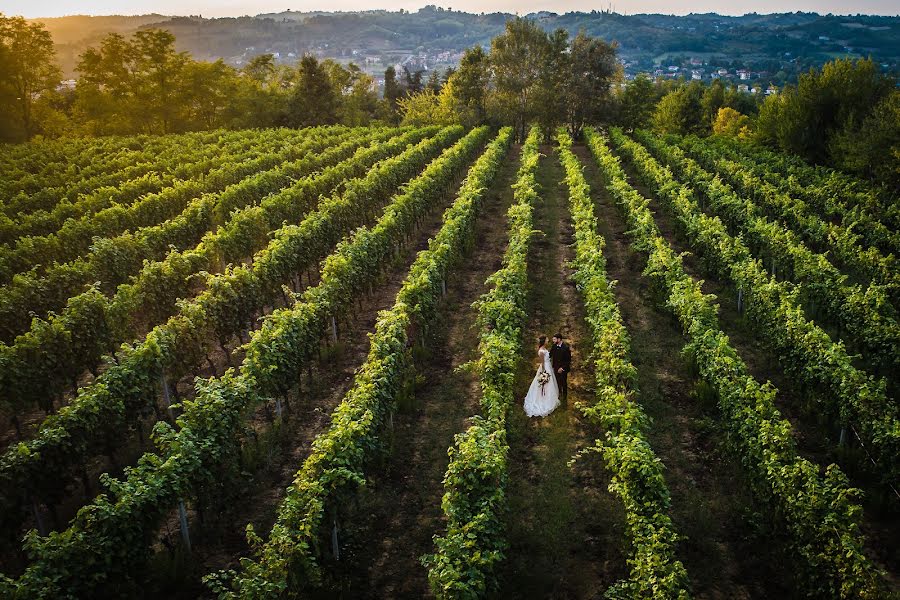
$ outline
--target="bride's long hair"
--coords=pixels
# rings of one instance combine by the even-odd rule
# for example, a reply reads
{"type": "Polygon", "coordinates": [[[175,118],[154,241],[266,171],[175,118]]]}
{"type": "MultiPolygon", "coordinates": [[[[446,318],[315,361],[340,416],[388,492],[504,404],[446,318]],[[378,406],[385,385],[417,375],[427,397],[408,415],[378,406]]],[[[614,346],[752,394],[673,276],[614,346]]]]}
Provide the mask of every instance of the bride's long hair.
{"type": "Polygon", "coordinates": [[[543,335],[540,335],[538,339],[538,349],[543,348],[546,344],[547,337],[543,335]]]}

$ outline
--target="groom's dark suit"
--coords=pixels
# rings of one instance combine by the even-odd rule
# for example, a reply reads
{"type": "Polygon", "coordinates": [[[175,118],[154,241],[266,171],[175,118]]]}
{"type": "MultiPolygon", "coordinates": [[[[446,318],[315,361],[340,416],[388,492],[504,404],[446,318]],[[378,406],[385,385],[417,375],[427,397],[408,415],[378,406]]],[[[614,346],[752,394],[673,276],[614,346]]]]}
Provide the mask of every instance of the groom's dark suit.
{"type": "Polygon", "coordinates": [[[562,342],[559,344],[553,344],[550,349],[550,357],[552,362],[552,366],[559,388],[561,400],[567,399],[567,376],[571,369],[571,352],[569,347],[566,343],[562,342]],[[562,368],[562,372],[557,371],[562,368]]]}

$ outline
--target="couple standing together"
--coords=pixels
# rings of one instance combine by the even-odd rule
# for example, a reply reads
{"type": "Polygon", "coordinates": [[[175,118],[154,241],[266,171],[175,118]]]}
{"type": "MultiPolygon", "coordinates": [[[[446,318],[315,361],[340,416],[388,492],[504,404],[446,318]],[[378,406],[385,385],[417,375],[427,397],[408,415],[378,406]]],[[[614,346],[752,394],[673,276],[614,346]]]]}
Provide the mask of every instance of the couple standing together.
{"type": "Polygon", "coordinates": [[[540,336],[538,340],[538,355],[541,362],[524,402],[524,410],[529,417],[540,416],[547,416],[560,405],[560,399],[567,400],[567,376],[571,369],[571,352],[569,346],[564,342],[561,334],[557,333],[553,336],[551,345],[548,350],[546,336],[540,336]]]}

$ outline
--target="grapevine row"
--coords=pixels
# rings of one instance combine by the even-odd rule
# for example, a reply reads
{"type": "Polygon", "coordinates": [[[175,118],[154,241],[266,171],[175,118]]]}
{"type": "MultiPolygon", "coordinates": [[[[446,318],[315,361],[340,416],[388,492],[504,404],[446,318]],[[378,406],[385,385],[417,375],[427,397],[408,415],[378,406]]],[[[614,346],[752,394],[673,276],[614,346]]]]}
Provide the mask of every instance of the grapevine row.
{"type": "Polygon", "coordinates": [[[838,412],[843,425],[855,423],[860,429],[860,433],[883,470],[880,475],[888,481],[897,481],[900,452],[900,422],[894,402],[887,397],[884,380],[877,381],[854,366],[842,343],[834,343],[823,330],[805,317],[797,302],[797,291],[769,275],[739,238],[732,238],[719,218],[706,216],[700,209],[691,190],[676,181],[669,170],[659,165],[643,147],[624,136],[619,130],[612,130],[612,143],[627,155],[643,181],[669,206],[694,246],[701,249],[711,267],[722,276],[730,279],[742,294],[747,314],[757,327],[763,340],[781,357],[786,369],[814,389],[820,390],[831,412],[838,412]]]}
{"type": "Polygon", "coordinates": [[[233,181],[208,184],[212,191],[191,201],[180,215],[155,226],[143,228],[114,237],[96,240],[89,254],[70,263],[56,264],[43,273],[34,272],[17,275],[11,284],[0,290],[0,339],[9,340],[29,327],[31,312],[39,316],[64,307],[69,298],[80,293],[88,282],[100,282],[102,289],[109,294],[140,270],[144,260],[159,260],[168,254],[173,246],[180,249],[189,247],[199,242],[203,235],[229,219],[232,212],[259,201],[265,194],[279,189],[298,173],[302,175],[307,164],[316,160],[315,153],[331,144],[339,144],[340,152],[328,152],[328,160],[345,157],[355,144],[363,142],[367,134],[361,134],[360,140],[351,134],[350,145],[340,143],[344,136],[333,137],[324,130],[321,136],[315,137],[300,145],[275,154],[275,158],[247,163],[232,174],[233,181]]]}
{"type": "MultiPolygon", "coordinates": [[[[154,411],[159,415],[157,400],[159,386],[188,372],[201,362],[211,341],[229,339],[249,326],[262,307],[272,303],[296,274],[307,269],[344,235],[381,204],[401,183],[414,175],[443,147],[461,135],[461,128],[454,127],[377,166],[363,179],[338,196],[325,200],[298,225],[285,225],[263,251],[259,251],[250,265],[235,267],[209,279],[207,290],[181,306],[179,313],[152,331],[141,344],[122,353],[118,365],[113,365],[92,384],[80,390],[74,402],[48,418],[35,439],[8,450],[0,460],[0,501],[16,506],[16,493],[38,494],[52,499],[61,492],[61,485],[86,458],[105,448],[104,443],[110,439],[118,440],[145,415],[154,411]]],[[[474,142],[468,138],[466,148],[474,142]]]]}
{"type": "Polygon", "coordinates": [[[158,192],[178,180],[196,178],[219,166],[221,156],[241,155],[253,149],[252,137],[248,136],[228,143],[199,147],[174,145],[141,164],[132,164],[102,179],[94,178],[85,181],[81,184],[69,185],[58,189],[48,188],[40,192],[53,198],[52,206],[46,210],[42,208],[28,214],[17,210],[9,216],[0,214],[0,243],[7,245],[14,244],[19,238],[48,235],[59,230],[68,219],[78,219],[114,205],[126,207],[146,194],[158,192]]]}
{"type": "MultiPolygon", "coordinates": [[[[335,509],[339,498],[363,483],[365,465],[379,447],[379,435],[399,396],[407,386],[413,362],[409,346],[411,328],[424,329],[433,321],[448,272],[459,262],[474,233],[474,225],[486,191],[507,152],[512,136],[511,128],[505,128],[470,169],[453,205],[445,213],[441,229],[414,261],[391,309],[381,312],[370,340],[370,354],[357,372],[353,386],[335,410],[330,427],[313,441],[312,449],[280,505],[275,525],[264,544],[248,526],[248,535],[257,547],[254,559],[242,559],[241,572],[214,573],[203,580],[222,598],[277,598],[319,581],[319,540],[327,526],[324,516],[335,509]]],[[[323,271],[323,282],[318,289],[308,290],[297,305],[278,314],[278,319],[269,319],[254,341],[260,345],[248,351],[246,375],[254,379],[265,393],[282,393],[302,361],[311,359],[309,352],[304,333],[327,314],[334,314],[342,297],[362,289],[374,271],[392,255],[404,233],[441,193],[446,191],[458,169],[435,163],[433,172],[409,186],[372,230],[359,230],[350,242],[341,248],[342,260],[328,260],[323,271]],[[271,374],[279,375],[285,382],[273,381],[271,374]]],[[[482,128],[474,134],[483,138],[486,132],[482,128]]]]}
{"type": "MultiPolygon", "coordinates": [[[[29,156],[9,160],[2,170],[6,176],[0,184],[0,199],[4,207],[13,207],[19,202],[25,202],[21,207],[25,210],[32,210],[33,196],[44,195],[44,190],[63,187],[68,183],[81,187],[83,182],[105,172],[111,174],[117,170],[145,160],[172,147],[179,145],[194,147],[242,137],[253,138],[246,132],[232,132],[225,134],[217,132],[204,135],[178,136],[177,140],[162,136],[145,139],[132,138],[115,140],[107,138],[82,145],[81,151],[76,151],[76,140],[59,140],[60,152],[48,153],[47,143],[22,144],[21,148],[29,156]]],[[[39,203],[34,208],[51,208],[54,197],[48,196],[43,199],[48,203],[39,203]]]]}
{"type": "Polygon", "coordinates": [[[450,459],[444,479],[445,492],[442,505],[447,524],[446,533],[434,537],[435,553],[423,558],[432,591],[437,598],[480,598],[498,592],[497,568],[504,558],[508,544],[503,526],[507,504],[506,497],[507,465],[509,448],[506,438],[506,413],[515,396],[514,381],[520,358],[528,287],[527,256],[533,229],[533,205],[538,198],[535,176],[539,161],[540,129],[533,126],[521,149],[521,162],[514,187],[514,203],[508,211],[509,240],[501,268],[488,279],[493,287],[476,303],[480,330],[478,369],[482,394],[481,405],[485,416],[476,415],[471,426],[464,432],[456,435],[449,451],[450,459]]]}
{"type": "MultiPolygon", "coordinates": [[[[105,586],[132,580],[135,569],[147,560],[149,543],[162,517],[179,499],[191,493],[199,496],[207,488],[214,497],[219,491],[222,472],[234,467],[243,419],[250,410],[267,399],[274,379],[258,380],[260,361],[278,361],[282,353],[297,355],[306,352],[310,344],[317,344],[321,333],[302,339],[283,327],[292,313],[316,303],[331,301],[333,306],[323,307],[329,314],[352,301],[352,293],[321,297],[324,290],[360,289],[374,272],[373,267],[382,266],[422,214],[432,208],[437,196],[449,187],[455,176],[483,144],[488,130],[477,129],[436,159],[393,200],[374,230],[359,229],[349,243],[343,243],[323,266],[321,284],[306,290],[295,307],[276,311],[266,318],[262,329],[254,333],[240,371],[228,370],[222,377],[198,381],[196,399],[184,402],[177,433],[164,423],[157,424],[157,437],[162,443],[163,457],[148,453],[125,481],[109,483],[117,497],[114,505],[104,495],[78,513],[68,532],[39,539],[31,533],[26,547],[35,559],[19,580],[0,583],[27,598],[46,592],[81,597],[102,594],[105,586]],[[98,570],[91,560],[115,556],[98,570]],[[371,242],[382,245],[382,251],[374,254],[371,242]]],[[[297,370],[273,372],[277,388],[296,385],[297,370]]]]}
{"type": "MultiPolygon", "coordinates": [[[[836,170],[820,166],[810,165],[798,157],[783,153],[774,152],[759,146],[753,146],[723,137],[718,143],[736,153],[756,162],[768,170],[773,183],[789,183],[792,189],[800,191],[808,200],[826,205],[838,201],[852,209],[857,207],[880,219],[887,225],[895,229],[900,225],[900,208],[890,192],[876,187],[836,170]]],[[[840,211],[837,205],[833,210],[840,211]]]]}
{"type": "MultiPolygon", "coordinates": [[[[731,345],[719,326],[715,298],[702,292],[700,284],[684,271],[681,256],[675,254],[661,234],[645,199],[630,186],[621,165],[597,133],[587,130],[588,144],[605,179],[609,182],[608,189],[625,214],[633,247],[648,256],[645,272],[661,292],[689,338],[686,348],[695,359],[701,375],[714,389],[729,437],[737,455],[750,476],[753,492],[773,507],[773,512],[789,534],[792,548],[801,562],[800,575],[808,592],[818,597],[876,599],[881,590],[875,568],[863,552],[863,539],[859,529],[859,491],[848,486],[846,477],[836,465],[829,465],[823,478],[818,467],[798,455],[789,425],[773,404],[777,391],[769,384],[760,385],[749,373],[746,365],[731,345]]],[[[635,151],[635,164],[652,159],[635,151]]],[[[616,131],[617,145],[622,146],[628,141],[616,131]]]]}
{"type": "Polygon", "coordinates": [[[825,255],[814,253],[803,244],[792,231],[765,218],[753,202],[740,197],[729,186],[688,158],[676,147],[670,146],[647,133],[634,136],[654,155],[697,189],[701,190],[712,212],[742,234],[750,245],[761,250],[757,255],[768,256],[775,271],[775,264],[786,271],[786,277],[801,285],[800,290],[808,299],[808,303],[822,307],[829,318],[845,330],[853,344],[863,351],[865,358],[889,371],[900,367],[900,327],[896,311],[881,287],[872,285],[865,289],[858,284],[850,284],[847,277],[831,264],[825,255]]]}
{"type": "Polygon", "coordinates": [[[299,157],[308,144],[268,132],[258,136],[250,152],[234,156],[219,156],[221,166],[209,172],[203,179],[180,181],[158,193],[148,195],[127,207],[114,206],[66,223],[60,230],[50,235],[20,238],[14,248],[0,247],[0,283],[10,282],[15,274],[34,269],[41,271],[56,263],[74,260],[89,250],[95,237],[108,238],[126,231],[155,225],[175,217],[190,207],[192,200],[200,201],[203,194],[219,190],[263,169],[270,168],[286,160],[299,157]],[[278,152],[272,152],[271,144],[285,144],[278,152]]]}
{"type": "MultiPolygon", "coordinates": [[[[184,160],[201,153],[207,155],[221,149],[223,154],[245,152],[255,147],[254,136],[231,134],[223,143],[201,145],[194,139],[182,145],[166,144],[156,144],[140,152],[122,151],[97,158],[89,167],[81,170],[54,186],[48,184],[33,194],[20,193],[3,203],[4,226],[8,218],[14,223],[38,217],[57,208],[61,203],[74,202],[82,195],[91,193],[99,188],[116,186],[128,180],[155,172],[163,173],[175,170],[166,166],[185,168],[184,160]],[[175,156],[184,156],[179,162],[175,156]]],[[[27,228],[18,236],[28,235],[27,228]]],[[[19,233],[12,229],[12,234],[19,233]]]]}
{"type": "Polygon", "coordinates": [[[113,351],[117,345],[166,320],[176,308],[177,301],[188,296],[198,273],[221,271],[220,265],[231,264],[253,254],[268,242],[270,232],[278,229],[283,222],[299,220],[322,193],[329,193],[345,185],[347,177],[364,173],[376,161],[400,150],[410,141],[417,141],[423,134],[412,132],[382,144],[377,143],[374,147],[359,149],[354,156],[333,166],[329,165],[353,152],[368,137],[359,135],[330,150],[246,179],[230,189],[248,199],[288,186],[254,206],[233,213],[228,223],[208,233],[197,247],[187,252],[172,251],[162,262],[147,262],[130,283],[122,285],[110,299],[94,288],[69,300],[65,309],[47,320],[34,319],[31,329],[9,346],[0,345],[0,396],[20,410],[37,403],[48,411],[57,396],[67,390],[75,379],[87,369],[94,370],[102,354],[113,351]],[[322,173],[302,177],[324,167],[322,173]]]}
{"type": "Polygon", "coordinates": [[[606,272],[606,262],[602,252],[604,241],[597,231],[594,204],[578,158],[571,151],[572,140],[564,130],[557,135],[562,163],[565,169],[575,236],[574,278],[585,304],[586,318],[593,340],[592,360],[596,379],[596,401],[593,405],[579,404],[578,408],[585,418],[605,431],[605,437],[583,452],[592,451],[602,456],[611,475],[610,491],[619,497],[624,506],[627,531],[633,549],[628,560],[631,569],[630,578],[617,583],[606,595],[616,597],[668,600],[689,598],[688,576],[683,565],[675,556],[675,547],[679,539],[669,514],[670,494],[663,475],[664,467],[644,435],[651,422],[635,399],[636,370],[629,359],[629,338],[606,272]]]}
{"type": "MultiPolygon", "coordinates": [[[[745,190],[745,195],[754,197],[761,202],[762,206],[791,228],[796,236],[805,240],[821,251],[832,253],[844,267],[875,284],[886,287],[894,298],[900,298],[900,273],[894,254],[885,255],[876,247],[862,248],[860,236],[849,228],[826,222],[810,212],[803,203],[783,193],[765,193],[772,189],[753,179],[747,171],[740,167],[736,167],[740,182],[739,187],[745,190]]],[[[683,152],[675,147],[665,147],[666,154],[677,154],[679,159],[675,169],[681,171],[699,187],[717,186],[722,187],[723,183],[697,165],[695,161],[685,158],[683,152]]],[[[762,210],[749,203],[749,210],[753,216],[763,217],[762,210]]],[[[638,136],[641,141],[652,138],[644,134],[638,136]]],[[[734,185],[731,175],[723,176],[734,185]]],[[[661,147],[661,142],[656,142],[654,146],[661,147]]],[[[713,164],[713,169],[721,168],[713,164]]]]}
{"type": "Polygon", "coordinates": [[[892,231],[877,219],[878,213],[873,214],[859,206],[850,206],[837,194],[828,195],[823,202],[812,201],[808,203],[800,198],[809,198],[810,194],[798,193],[796,187],[804,191],[808,188],[794,185],[796,180],[771,177],[768,165],[761,165],[737,154],[732,154],[698,138],[688,137],[681,140],[681,147],[707,168],[715,170],[733,186],[749,197],[766,202],[785,219],[798,226],[817,227],[817,238],[846,239],[849,244],[857,235],[861,243],[879,248],[885,254],[893,253],[895,257],[900,253],[900,232],[892,231]],[[821,220],[815,217],[812,206],[818,209],[821,220]],[[838,221],[842,227],[835,227],[828,220],[838,221]]]}

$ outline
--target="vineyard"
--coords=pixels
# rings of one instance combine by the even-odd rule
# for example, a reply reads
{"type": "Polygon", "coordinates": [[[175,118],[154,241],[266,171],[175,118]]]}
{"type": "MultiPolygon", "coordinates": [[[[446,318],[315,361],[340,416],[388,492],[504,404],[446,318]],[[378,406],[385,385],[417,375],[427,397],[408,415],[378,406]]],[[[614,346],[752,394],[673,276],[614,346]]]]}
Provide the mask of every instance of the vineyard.
{"type": "Polygon", "coordinates": [[[888,598],[900,595],[900,228],[897,198],[867,182],[737,141],[587,127],[574,140],[568,130],[443,127],[318,127],[40,141],[0,149],[0,598],[738,598],[888,598]],[[535,338],[561,331],[574,354],[568,401],[547,417],[528,419],[521,405],[537,364],[535,338]]]}

